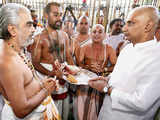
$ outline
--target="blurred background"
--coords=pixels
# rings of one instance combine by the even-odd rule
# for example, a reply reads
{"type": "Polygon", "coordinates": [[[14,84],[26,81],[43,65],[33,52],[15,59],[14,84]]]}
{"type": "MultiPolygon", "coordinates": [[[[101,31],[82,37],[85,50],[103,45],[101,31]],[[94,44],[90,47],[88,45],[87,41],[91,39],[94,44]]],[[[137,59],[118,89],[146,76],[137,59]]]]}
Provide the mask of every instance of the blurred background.
{"type": "Polygon", "coordinates": [[[52,2],[55,1],[61,3],[63,11],[64,13],[67,6],[68,7],[73,10],[73,12],[76,18],[78,19],[81,15],[85,14],[89,17],[91,22],[91,26],[90,27],[97,22],[99,21],[97,20],[101,20],[101,21],[105,27],[106,31],[108,31],[108,27],[107,24],[112,20],[115,18],[120,18],[125,19],[131,9],[138,6],[145,5],[153,5],[160,9],[160,0],[0,0],[0,5],[8,3],[18,3],[22,4],[26,6],[30,9],[34,10],[36,12],[35,17],[39,18],[38,19],[39,24],[43,24],[44,20],[43,11],[43,9],[48,2],[52,2]]]}

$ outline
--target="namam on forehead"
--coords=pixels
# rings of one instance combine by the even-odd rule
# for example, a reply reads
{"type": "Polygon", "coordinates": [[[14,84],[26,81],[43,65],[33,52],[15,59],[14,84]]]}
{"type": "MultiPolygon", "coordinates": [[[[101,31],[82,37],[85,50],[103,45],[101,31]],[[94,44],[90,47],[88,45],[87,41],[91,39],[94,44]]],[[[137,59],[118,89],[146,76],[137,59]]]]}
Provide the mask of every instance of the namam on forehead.
{"type": "Polygon", "coordinates": [[[81,16],[78,21],[78,24],[80,24],[80,21],[81,23],[83,19],[85,19],[89,25],[89,18],[86,16],[81,16]]]}
{"type": "Polygon", "coordinates": [[[100,28],[104,33],[104,26],[100,24],[97,24],[93,26],[92,31],[93,31],[98,28],[100,28]]]}

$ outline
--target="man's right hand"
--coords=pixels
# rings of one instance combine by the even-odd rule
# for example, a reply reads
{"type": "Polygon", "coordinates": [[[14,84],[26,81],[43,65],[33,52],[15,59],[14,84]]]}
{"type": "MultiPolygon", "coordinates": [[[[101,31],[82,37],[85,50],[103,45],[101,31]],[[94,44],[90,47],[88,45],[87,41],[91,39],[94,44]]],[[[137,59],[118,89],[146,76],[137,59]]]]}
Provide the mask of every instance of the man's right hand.
{"type": "Polygon", "coordinates": [[[104,87],[108,84],[108,78],[102,77],[99,77],[89,80],[89,82],[88,82],[90,87],[97,89],[99,92],[103,92],[104,87]]]}
{"type": "Polygon", "coordinates": [[[43,80],[43,84],[44,88],[48,91],[48,94],[50,94],[57,89],[56,80],[52,78],[48,78],[43,80]]]}

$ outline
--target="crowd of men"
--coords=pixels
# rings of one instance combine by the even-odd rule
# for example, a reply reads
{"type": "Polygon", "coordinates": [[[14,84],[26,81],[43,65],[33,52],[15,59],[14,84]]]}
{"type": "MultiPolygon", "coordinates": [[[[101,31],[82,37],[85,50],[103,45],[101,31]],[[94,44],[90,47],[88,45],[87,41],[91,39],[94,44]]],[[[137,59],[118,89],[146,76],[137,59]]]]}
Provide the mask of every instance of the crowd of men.
{"type": "Polygon", "coordinates": [[[160,105],[160,94],[159,90],[160,86],[160,51],[160,17],[157,8],[148,5],[135,8],[132,10],[125,21],[119,18],[112,20],[109,25],[110,29],[109,33],[105,33],[105,27],[101,24],[96,24],[90,27],[90,21],[88,17],[84,15],[79,18],[77,22],[71,10],[72,16],[67,16],[63,24],[62,17],[62,13],[60,4],[56,2],[52,2],[47,4],[44,9],[44,13],[47,22],[46,26],[39,28],[35,13],[22,5],[14,3],[9,3],[0,7],[0,59],[0,91],[2,104],[0,118],[2,120],[118,120],[160,120],[160,115],[158,112],[160,105]],[[61,68],[62,64],[67,62],[70,65],[74,65],[92,72],[99,76],[89,80],[88,85],[74,85],[64,80],[65,73],[61,68]]]}

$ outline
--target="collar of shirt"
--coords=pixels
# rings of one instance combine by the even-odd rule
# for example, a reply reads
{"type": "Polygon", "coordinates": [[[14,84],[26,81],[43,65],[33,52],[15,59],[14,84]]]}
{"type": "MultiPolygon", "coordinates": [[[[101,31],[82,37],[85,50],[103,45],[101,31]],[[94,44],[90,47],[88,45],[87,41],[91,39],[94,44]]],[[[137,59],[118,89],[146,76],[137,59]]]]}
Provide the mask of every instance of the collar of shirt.
{"type": "Polygon", "coordinates": [[[155,45],[156,43],[157,45],[157,40],[155,39],[141,43],[139,43],[135,44],[134,48],[144,48],[155,45]]]}

